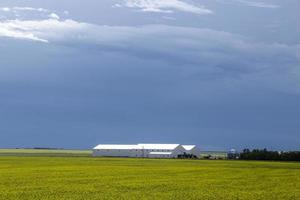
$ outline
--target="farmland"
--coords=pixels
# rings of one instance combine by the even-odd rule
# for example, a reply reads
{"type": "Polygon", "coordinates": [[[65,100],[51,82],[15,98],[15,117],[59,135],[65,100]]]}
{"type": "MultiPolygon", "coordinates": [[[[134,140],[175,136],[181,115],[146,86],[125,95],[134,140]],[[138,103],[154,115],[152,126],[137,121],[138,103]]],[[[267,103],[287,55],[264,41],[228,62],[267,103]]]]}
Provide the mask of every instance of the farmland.
{"type": "Polygon", "coordinates": [[[110,158],[96,158],[90,157],[90,151],[36,150],[0,150],[0,200],[14,199],[27,200],[44,199],[68,199],[72,200],[87,199],[187,199],[246,200],[300,200],[300,163],[236,161],[214,160],[196,160],[132,159],[110,158]]]}

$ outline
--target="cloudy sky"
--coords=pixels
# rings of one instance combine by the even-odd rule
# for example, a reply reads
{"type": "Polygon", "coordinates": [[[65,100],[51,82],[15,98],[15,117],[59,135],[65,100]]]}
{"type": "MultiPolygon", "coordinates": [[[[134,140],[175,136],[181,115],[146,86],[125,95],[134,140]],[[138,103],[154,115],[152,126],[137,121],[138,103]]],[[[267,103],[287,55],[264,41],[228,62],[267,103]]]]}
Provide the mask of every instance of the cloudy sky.
{"type": "Polygon", "coordinates": [[[300,144],[300,22],[300,0],[102,0],[4,0],[0,0],[0,147],[45,147],[90,148],[99,143],[135,143],[139,142],[164,143],[193,143],[206,150],[226,150],[230,148],[264,148],[287,150],[299,150],[300,144]]]}

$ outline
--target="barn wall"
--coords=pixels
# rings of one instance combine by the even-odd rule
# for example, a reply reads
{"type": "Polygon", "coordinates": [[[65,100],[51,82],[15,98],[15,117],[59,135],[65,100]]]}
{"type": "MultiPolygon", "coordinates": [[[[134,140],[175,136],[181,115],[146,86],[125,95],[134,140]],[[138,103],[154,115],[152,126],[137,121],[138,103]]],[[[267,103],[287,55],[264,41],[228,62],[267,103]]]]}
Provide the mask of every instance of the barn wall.
{"type": "Polygon", "coordinates": [[[194,148],[189,152],[192,154],[198,157],[200,157],[200,150],[196,147],[194,148]]]}
{"type": "Polygon", "coordinates": [[[149,154],[148,157],[151,158],[170,158],[173,156],[171,155],[157,154],[149,154]]]}
{"type": "Polygon", "coordinates": [[[177,158],[179,154],[180,155],[181,155],[186,151],[181,145],[179,146],[175,149],[174,150],[172,154],[172,157],[177,158]]]}
{"type": "Polygon", "coordinates": [[[113,157],[142,157],[143,154],[141,150],[131,150],[123,149],[124,150],[111,149],[107,150],[101,149],[97,150],[93,150],[93,156],[113,157]]]}
{"type": "Polygon", "coordinates": [[[156,149],[155,150],[151,149],[119,149],[121,150],[115,149],[94,149],[93,152],[93,156],[104,157],[137,157],[141,158],[143,157],[148,158],[146,157],[153,158],[177,158],[179,154],[180,155],[184,154],[184,152],[198,156],[200,152],[199,152],[197,148],[190,150],[192,151],[187,151],[180,145],[174,149],[169,151],[173,153],[169,155],[161,154],[150,154],[150,152],[166,152],[166,149],[162,150],[156,149]]]}

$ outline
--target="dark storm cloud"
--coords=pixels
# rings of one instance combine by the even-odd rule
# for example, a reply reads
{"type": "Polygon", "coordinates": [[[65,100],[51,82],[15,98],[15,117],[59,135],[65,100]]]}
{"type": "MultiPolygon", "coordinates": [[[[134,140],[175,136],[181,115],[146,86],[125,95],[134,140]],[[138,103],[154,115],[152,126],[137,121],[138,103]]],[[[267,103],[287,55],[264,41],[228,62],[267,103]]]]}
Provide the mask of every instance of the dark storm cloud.
{"type": "MultiPolygon", "coordinates": [[[[78,19],[91,14],[82,12],[81,17],[71,20],[72,16],[64,15],[59,3],[45,1],[51,8],[46,8],[50,13],[39,15],[26,15],[26,18],[9,20],[5,18],[0,20],[0,137],[0,146],[9,147],[25,147],[40,146],[88,148],[99,143],[123,143],[154,142],[195,143],[213,149],[219,149],[251,147],[267,147],[275,149],[297,149],[300,142],[299,131],[300,103],[300,53],[299,43],[268,42],[257,38],[263,31],[259,29],[255,35],[240,34],[220,29],[216,22],[216,28],[199,25],[191,26],[189,15],[179,14],[175,10],[171,15],[178,19],[168,24],[144,23],[164,14],[148,12],[136,13],[129,9],[128,20],[135,21],[138,25],[116,25],[107,20],[107,25],[83,22],[78,19]],[[60,18],[48,16],[55,12],[60,18]],[[52,9],[55,4],[58,10],[52,9]]],[[[108,5],[110,11],[115,10],[114,15],[119,16],[117,8],[112,8],[113,3],[97,3],[102,10],[108,5]]],[[[208,16],[215,19],[219,17],[217,7],[224,4],[204,7],[213,9],[214,14],[208,16]]],[[[287,7],[280,3],[280,8],[261,9],[276,12],[287,7]]],[[[296,37],[288,38],[282,33],[281,40],[296,41],[296,37]]],[[[39,8],[37,1],[30,1],[27,6],[39,8]]],[[[230,29],[238,28],[233,23],[223,24],[230,29]]],[[[67,1],[62,1],[64,6],[68,5],[67,1]]],[[[7,4],[7,8],[17,6],[7,4]]]]}

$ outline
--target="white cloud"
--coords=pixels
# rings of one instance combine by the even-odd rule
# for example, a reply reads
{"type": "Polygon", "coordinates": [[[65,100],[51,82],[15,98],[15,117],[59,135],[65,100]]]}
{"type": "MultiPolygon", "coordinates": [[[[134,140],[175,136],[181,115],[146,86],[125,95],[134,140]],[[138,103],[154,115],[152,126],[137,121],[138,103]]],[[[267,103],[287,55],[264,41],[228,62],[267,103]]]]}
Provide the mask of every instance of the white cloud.
{"type": "Polygon", "coordinates": [[[27,39],[37,41],[45,42],[49,42],[49,40],[53,40],[53,41],[65,38],[66,40],[67,36],[66,33],[70,32],[74,32],[76,34],[85,26],[88,24],[81,23],[71,20],[59,21],[56,19],[51,18],[44,20],[29,20],[25,21],[19,20],[5,20],[0,23],[0,37],[9,37],[21,39],[27,39]]]}
{"type": "Polygon", "coordinates": [[[244,4],[248,6],[258,7],[265,8],[277,8],[279,7],[278,5],[263,3],[265,2],[260,2],[245,0],[235,0],[237,1],[244,4]]]}
{"type": "Polygon", "coordinates": [[[235,4],[237,3],[243,5],[252,7],[265,8],[269,8],[273,9],[281,7],[279,5],[264,3],[266,2],[260,2],[249,0],[216,0],[219,2],[229,4],[235,4]]]}
{"type": "Polygon", "coordinates": [[[16,20],[14,21],[12,21],[0,22],[0,37],[7,37],[20,39],[24,39],[37,41],[44,42],[48,42],[47,40],[39,38],[29,31],[25,31],[24,28],[25,27],[20,26],[20,21],[16,20]],[[16,30],[20,27],[22,28],[20,30],[16,30]],[[23,31],[22,29],[23,27],[23,31]]]}
{"type": "Polygon", "coordinates": [[[57,14],[50,11],[50,10],[43,8],[25,7],[16,6],[14,7],[0,7],[0,11],[6,12],[5,15],[7,16],[1,16],[1,18],[19,19],[20,18],[25,19],[29,19],[33,17],[38,18],[44,19],[48,19],[49,17],[57,19],[59,19],[57,14]]]}
{"type": "Polygon", "coordinates": [[[196,14],[212,14],[213,12],[203,6],[198,6],[187,3],[181,0],[125,0],[125,6],[132,8],[136,8],[142,11],[149,12],[154,12],[171,13],[175,11],[175,10],[184,12],[188,12],[196,14]]]}
{"type": "Polygon", "coordinates": [[[122,5],[117,3],[112,6],[113,8],[117,8],[122,7],[122,5]]]}
{"type": "Polygon", "coordinates": [[[45,18],[44,19],[49,17],[57,19],[60,19],[58,18],[59,16],[55,13],[50,11],[50,10],[43,8],[26,7],[22,7],[17,6],[13,7],[0,7],[0,11],[2,11],[10,14],[10,18],[13,14],[15,17],[15,19],[22,18],[29,18],[32,16],[41,17],[45,18]]]}
{"type": "Polygon", "coordinates": [[[9,12],[11,11],[11,9],[7,7],[2,7],[1,9],[0,7],[0,11],[9,12]]]}
{"type": "Polygon", "coordinates": [[[264,44],[249,42],[243,37],[225,32],[208,29],[169,26],[163,25],[149,25],[137,27],[115,26],[96,25],[78,22],[73,20],[60,20],[51,18],[46,20],[31,20],[27,21],[15,20],[8,20],[0,21],[0,36],[10,37],[22,39],[29,39],[37,41],[48,42],[78,46],[93,46],[100,50],[104,49],[110,51],[127,52],[137,56],[160,59],[179,64],[198,64],[211,65],[218,68],[227,67],[224,63],[232,62],[236,63],[232,68],[237,67],[238,69],[246,72],[266,69],[274,65],[285,64],[284,62],[280,63],[280,59],[295,60],[299,61],[299,56],[296,52],[300,50],[299,46],[291,46],[275,44],[264,44]],[[239,63],[242,67],[237,65],[237,60],[239,63]],[[264,64],[255,64],[255,62],[264,64]]]}
{"type": "Polygon", "coordinates": [[[58,44],[80,49],[84,48],[93,49],[92,51],[107,52],[125,54],[139,58],[165,62],[186,67],[191,66],[196,67],[200,74],[216,77],[224,76],[228,77],[232,76],[237,77],[250,75],[250,79],[263,81],[268,80],[270,87],[283,87],[283,90],[291,90],[290,85],[296,86],[299,93],[300,67],[300,45],[269,44],[259,43],[255,42],[241,36],[225,32],[208,29],[159,25],[148,25],[136,27],[126,26],[109,26],[84,23],[68,19],[64,20],[51,17],[47,19],[37,20],[0,20],[0,37],[6,37],[58,44]],[[280,86],[273,84],[275,77],[278,82],[280,86]],[[284,76],[286,80],[281,80],[284,76]],[[281,86],[285,84],[289,86],[281,86]]]}
{"type": "Polygon", "coordinates": [[[56,13],[52,13],[48,15],[50,16],[49,17],[53,19],[59,20],[60,18],[56,13]]]}
{"type": "Polygon", "coordinates": [[[39,8],[27,7],[15,7],[11,8],[14,10],[25,11],[30,11],[45,12],[49,12],[49,10],[43,8],[39,8]]]}

